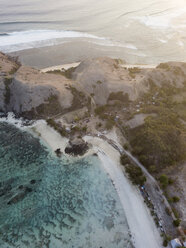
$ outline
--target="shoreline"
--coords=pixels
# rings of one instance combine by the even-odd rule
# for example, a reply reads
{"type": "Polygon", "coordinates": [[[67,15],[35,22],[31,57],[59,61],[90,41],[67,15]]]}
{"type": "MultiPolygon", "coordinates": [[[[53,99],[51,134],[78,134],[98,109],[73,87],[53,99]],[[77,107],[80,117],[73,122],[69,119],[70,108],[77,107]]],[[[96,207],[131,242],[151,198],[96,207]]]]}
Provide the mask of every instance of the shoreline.
{"type": "MultiPolygon", "coordinates": [[[[126,64],[139,65],[143,64],[148,65],[154,65],[163,62],[172,60],[168,58],[164,59],[158,59],[154,58],[150,55],[142,56],[140,50],[132,50],[128,48],[108,46],[104,46],[85,41],[86,40],[78,40],[76,41],[71,41],[66,43],[50,46],[34,48],[27,49],[8,53],[10,56],[14,56],[19,58],[19,60],[22,64],[26,66],[30,66],[39,69],[43,69],[55,66],[66,64],[70,64],[76,62],[83,61],[87,59],[102,57],[109,57],[115,59],[121,59],[126,61],[126,64]]],[[[175,58],[174,61],[179,61],[182,59],[175,58]]]]}
{"type": "MultiPolygon", "coordinates": [[[[84,136],[83,139],[93,146],[89,150],[84,156],[92,155],[96,152],[98,156],[104,169],[110,178],[114,186],[119,197],[124,210],[132,237],[132,242],[136,248],[141,248],[146,247],[157,248],[161,247],[162,241],[160,234],[150,214],[149,210],[145,204],[143,199],[137,187],[133,186],[125,174],[120,164],[120,154],[109,144],[104,140],[100,138],[91,136],[84,136]],[[148,236],[144,235],[144,233],[148,233],[148,236]]],[[[69,140],[60,136],[61,135],[47,125],[45,121],[41,121],[35,123],[32,127],[28,128],[50,148],[54,153],[57,148],[60,148],[63,153],[66,146],[69,140]]],[[[118,142],[117,140],[114,141],[118,142]]]]}
{"type": "MultiPolygon", "coordinates": [[[[66,64],[57,65],[49,67],[44,68],[40,70],[41,72],[45,73],[49,71],[62,70],[68,70],[69,68],[76,67],[80,65],[81,61],[79,62],[77,62],[66,64]]],[[[153,64],[150,65],[146,64],[120,64],[120,67],[129,69],[130,68],[139,67],[137,68],[144,69],[153,69],[157,67],[157,65],[153,64]]]]}

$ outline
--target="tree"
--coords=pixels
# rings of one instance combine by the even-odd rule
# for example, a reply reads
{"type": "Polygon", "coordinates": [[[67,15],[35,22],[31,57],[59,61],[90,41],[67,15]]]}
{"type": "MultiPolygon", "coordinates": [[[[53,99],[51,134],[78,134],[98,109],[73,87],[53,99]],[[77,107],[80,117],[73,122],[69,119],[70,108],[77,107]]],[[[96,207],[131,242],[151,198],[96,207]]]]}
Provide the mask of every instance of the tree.
{"type": "Polygon", "coordinates": [[[159,179],[160,182],[163,188],[166,188],[169,182],[168,177],[164,174],[162,174],[159,179]]]}

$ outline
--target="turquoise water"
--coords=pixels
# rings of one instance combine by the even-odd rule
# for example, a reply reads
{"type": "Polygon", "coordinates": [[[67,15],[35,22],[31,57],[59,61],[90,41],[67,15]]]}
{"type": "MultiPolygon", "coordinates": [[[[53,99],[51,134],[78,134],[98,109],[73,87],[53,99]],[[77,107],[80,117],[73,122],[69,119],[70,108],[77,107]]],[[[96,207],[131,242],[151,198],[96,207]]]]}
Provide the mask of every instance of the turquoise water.
{"type": "Polygon", "coordinates": [[[68,158],[64,157],[60,159],[51,154],[49,150],[37,139],[30,134],[6,123],[0,123],[0,247],[33,248],[81,248],[99,248],[132,247],[126,217],[118,197],[111,181],[103,169],[98,158],[91,156],[82,159],[68,158]]]}

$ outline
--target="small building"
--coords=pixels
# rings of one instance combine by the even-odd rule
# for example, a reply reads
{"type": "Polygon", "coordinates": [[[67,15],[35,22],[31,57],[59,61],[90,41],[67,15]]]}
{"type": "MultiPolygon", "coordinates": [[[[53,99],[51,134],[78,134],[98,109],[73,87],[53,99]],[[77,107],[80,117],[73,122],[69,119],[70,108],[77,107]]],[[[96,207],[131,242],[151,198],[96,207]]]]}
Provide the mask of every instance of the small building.
{"type": "Polygon", "coordinates": [[[170,244],[171,242],[171,248],[183,247],[182,246],[182,245],[179,239],[177,238],[172,240],[171,240],[170,244]]]}
{"type": "Polygon", "coordinates": [[[67,127],[65,128],[66,132],[70,133],[71,132],[71,128],[69,127],[67,127]]]}

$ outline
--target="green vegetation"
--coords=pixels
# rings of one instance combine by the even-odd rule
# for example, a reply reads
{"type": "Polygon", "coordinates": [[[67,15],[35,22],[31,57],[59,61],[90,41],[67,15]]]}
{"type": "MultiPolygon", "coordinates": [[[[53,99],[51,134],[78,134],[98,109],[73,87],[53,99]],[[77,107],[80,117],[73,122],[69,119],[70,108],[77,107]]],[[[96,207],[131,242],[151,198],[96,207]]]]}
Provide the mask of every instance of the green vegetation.
{"type": "Polygon", "coordinates": [[[53,116],[57,114],[58,114],[63,111],[63,110],[60,104],[57,96],[55,95],[51,95],[46,101],[46,102],[40,105],[36,108],[36,111],[38,115],[43,115],[44,117],[47,116],[53,116]]]}
{"type": "Polygon", "coordinates": [[[163,244],[164,247],[167,247],[168,243],[167,239],[164,239],[163,244]]]}
{"type": "Polygon", "coordinates": [[[7,77],[7,78],[4,79],[5,91],[4,95],[4,99],[5,105],[8,105],[10,103],[10,99],[11,95],[10,85],[12,82],[12,78],[7,77]]]}
{"type": "Polygon", "coordinates": [[[135,78],[137,73],[138,73],[142,70],[141,69],[137,67],[132,67],[134,68],[128,68],[129,73],[130,77],[135,78]]]}
{"type": "Polygon", "coordinates": [[[162,69],[167,71],[171,71],[176,75],[184,75],[184,73],[180,67],[173,65],[175,66],[172,66],[167,63],[159,63],[161,64],[157,66],[158,69],[162,69]]]}
{"type": "Polygon", "coordinates": [[[173,225],[176,227],[178,227],[179,226],[181,221],[179,220],[181,219],[177,219],[173,221],[173,225]]]}
{"type": "Polygon", "coordinates": [[[126,142],[123,146],[124,150],[129,150],[129,144],[127,143],[126,142]]]}
{"type": "Polygon", "coordinates": [[[168,177],[164,174],[162,174],[159,179],[160,183],[163,188],[166,188],[168,186],[169,182],[168,177]]]}
{"type": "Polygon", "coordinates": [[[126,166],[126,171],[129,176],[129,178],[132,182],[133,184],[138,185],[142,185],[140,186],[144,185],[144,184],[146,180],[146,178],[143,173],[141,169],[141,168],[138,167],[134,165],[129,164],[131,165],[126,166]]]}
{"type": "Polygon", "coordinates": [[[178,209],[172,208],[172,210],[174,214],[174,215],[178,220],[180,217],[180,215],[178,211],[176,210],[178,209]]]}
{"type": "MultiPolygon", "coordinates": [[[[101,118],[101,116],[104,117],[104,114],[107,108],[107,106],[105,105],[101,106],[97,106],[99,107],[95,108],[94,112],[95,110],[95,114],[100,116],[101,118]]],[[[103,117],[103,119],[104,119],[104,118],[103,117]]]]}
{"type": "Polygon", "coordinates": [[[126,103],[124,104],[128,106],[129,102],[129,98],[128,93],[123,94],[123,92],[121,91],[117,92],[114,92],[110,93],[109,98],[108,96],[108,101],[115,100],[122,101],[120,102],[126,103]]]}
{"type": "Polygon", "coordinates": [[[173,196],[172,198],[172,202],[175,203],[179,202],[180,200],[180,198],[176,196],[173,196]]]}
{"type": "Polygon", "coordinates": [[[170,208],[166,207],[165,210],[168,216],[169,215],[170,216],[172,211],[171,210],[170,208]]]}
{"type": "Polygon", "coordinates": [[[146,181],[146,177],[144,175],[142,169],[137,166],[130,163],[130,160],[126,154],[122,154],[120,157],[120,163],[125,166],[125,170],[133,184],[138,185],[144,185],[145,181],[146,181]]]}
{"type": "Polygon", "coordinates": [[[163,244],[164,247],[167,247],[168,243],[170,242],[172,238],[170,236],[166,235],[164,235],[164,239],[163,244]]]}
{"type": "Polygon", "coordinates": [[[142,100],[144,104],[141,110],[141,112],[148,114],[154,113],[156,115],[147,117],[144,124],[140,126],[127,131],[131,147],[133,148],[133,152],[146,167],[152,172],[152,166],[157,168],[153,168],[154,172],[155,172],[167,166],[173,165],[185,160],[186,158],[186,140],[185,138],[186,128],[180,119],[186,120],[186,104],[184,100],[178,103],[175,103],[174,96],[186,92],[186,85],[182,88],[177,88],[165,82],[165,84],[160,88],[156,86],[152,80],[148,80],[151,88],[150,91],[143,96],[142,100]]]}
{"type": "Polygon", "coordinates": [[[156,67],[159,69],[163,69],[169,71],[170,69],[170,65],[169,67],[168,63],[161,63],[156,67]]]}
{"type": "Polygon", "coordinates": [[[66,132],[65,127],[62,126],[53,119],[49,118],[51,119],[47,119],[47,124],[53,128],[59,133],[60,133],[61,136],[66,136],[67,133],[66,132]]]}
{"type": "Polygon", "coordinates": [[[73,78],[72,77],[73,72],[75,71],[76,67],[72,67],[66,70],[62,69],[64,70],[57,70],[49,71],[46,73],[52,74],[56,74],[64,76],[69,79],[73,78]]]}
{"type": "Polygon", "coordinates": [[[14,67],[9,71],[9,75],[11,75],[15,73],[17,73],[15,72],[19,69],[19,65],[18,65],[14,67]]]}
{"type": "Polygon", "coordinates": [[[115,124],[114,120],[110,119],[109,118],[106,122],[105,127],[107,130],[111,130],[114,126],[115,124]]]}
{"type": "Polygon", "coordinates": [[[184,138],[184,128],[176,114],[171,112],[170,110],[162,109],[162,110],[157,117],[150,116],[145,119],[145,124],[129,131],[129,137],[131,145],[133,149],[134,154],[137,155],[142,163],[149,168],[153,164],[159,168],[163,168],[163,167],[172,165],[181,161],[186,158],[186,142],[184,138]]]}
{"type": "Polygon", "coordinates": [[[71,86],[70,85],[69,89],[71,92],[73,96],[73,100],[72,105],[69,109],[68,107],[68,112],[72,111],[76,109],[79,109],[86,105],[89,109],[91,104],[91,99],[87,98],[85,94],[82,92],[76,89],[75,87],[71,86]]]}
{"type": "Polygon", "coordinates": [[[98,85],[102,84],[102,81],[98,81],[96,82],[98,85]]]}
{"type": "Polygon", "coordinates": [[[129,164],[130,162],[130,161],[127,155],[123,154],[120,156],[120,163],[123,165],[129,164]]]}

